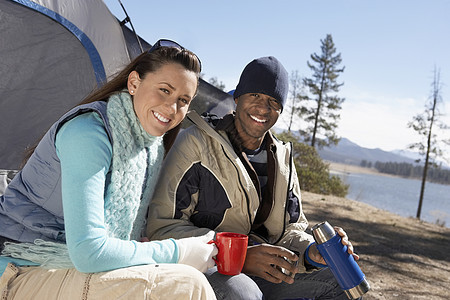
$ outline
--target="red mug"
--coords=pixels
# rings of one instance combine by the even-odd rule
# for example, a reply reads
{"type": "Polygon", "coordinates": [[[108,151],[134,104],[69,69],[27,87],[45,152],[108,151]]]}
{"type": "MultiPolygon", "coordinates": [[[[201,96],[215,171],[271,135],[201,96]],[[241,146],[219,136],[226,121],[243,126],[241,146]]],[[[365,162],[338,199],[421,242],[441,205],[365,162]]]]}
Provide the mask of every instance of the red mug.
{"type": "Polygon", "coordinates": [[[243,234],[228,232],[218,232],[215,239],[216,240],[212,240],[208,243],[214,243],[218,249],[218,253],[215,258],[213,258],[216,263],[219,273],[226,275],[236,275],[240,273],[243,267],[245,260],[247,250],[248,242],[248,236],[243,234]]]}

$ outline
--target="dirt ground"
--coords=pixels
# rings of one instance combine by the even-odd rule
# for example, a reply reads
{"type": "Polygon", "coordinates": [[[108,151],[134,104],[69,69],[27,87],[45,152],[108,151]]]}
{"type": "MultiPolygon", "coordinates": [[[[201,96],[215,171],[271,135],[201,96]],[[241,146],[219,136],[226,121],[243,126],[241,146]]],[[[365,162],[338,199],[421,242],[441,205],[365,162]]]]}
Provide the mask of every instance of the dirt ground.
{"type": "Polygon", "coordinates": [[[328,221],[331,225],[343,227],[355,247],[355,251],[360,255],[359,264],[371,286],[371,290],[365,295],[364,299],[450,299],[450,229],[433,224],[423,222],[413,218],[405,218],[360,202],[332,196],[327,196],[303,192],[302,197],[304,212],[311,226],[323,221],[328,221]]]}

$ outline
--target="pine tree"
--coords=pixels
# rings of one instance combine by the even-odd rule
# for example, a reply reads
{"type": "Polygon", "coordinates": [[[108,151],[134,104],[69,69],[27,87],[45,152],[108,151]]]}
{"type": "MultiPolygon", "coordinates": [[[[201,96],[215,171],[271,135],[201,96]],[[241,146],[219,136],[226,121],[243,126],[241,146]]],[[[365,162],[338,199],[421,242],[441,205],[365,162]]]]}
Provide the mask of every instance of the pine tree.
{"type": "Polygon", "coordinates": [[[326,38],[321,41],[321,56],[315,53],[311,55],[312,63],[308,61],[307,64],[313,73],[312,78],[304,78],[304,83],[308,88],[312,96],[307,98],[308,102],[312,105],[303,106],[300,115],[309,124],[306,129],[300,131],[306,142],[310,142],[313,147],[317,144],[320,149],[324,146],[337,145],[339,139],[336,134],[336,130],[340,116],[339,111],[345,99],[341,98],[336,95],[343,83],[338,83],[337,79],[340,73],[344,72],[344,67],[340,68],[338,66],[342,61],[340,53],[336,55],[336,49],[331,35],[327,34],[326,38]]]}

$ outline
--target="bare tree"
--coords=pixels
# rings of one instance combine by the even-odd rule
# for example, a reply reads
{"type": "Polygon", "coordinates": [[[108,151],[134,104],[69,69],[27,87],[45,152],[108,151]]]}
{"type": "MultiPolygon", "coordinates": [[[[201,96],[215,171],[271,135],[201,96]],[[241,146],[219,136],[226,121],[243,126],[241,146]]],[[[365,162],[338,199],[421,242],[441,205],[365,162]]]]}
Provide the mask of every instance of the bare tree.
{"type": "Polygon", "coordinates": [[[290,107],[289,118],[288,131],[291,132],[291,128],[294,121],[294,117],[298,116],[301,109],[301,101],[306,99],[304,88],[303,80],[299,74],[298,75],[298,70],[291,72],[290,81],[290,88],[291,102],[290,107]]]}
{"type": "Polygon", "coordinates": [[[424,164],[419,201],[416,218],[420,219],[421,212],[425,188],[427,174],[429,166],[436,166],[436,158],[442,157],[443,152],[440,146],[442,142],[449,143],[445,140],[439,140],[435,131],[435,129],[448,129],[448,126],[441,122],[439,118],[443,115],[439,111],[439,106],[442,102],[441,89],[440,72],[435,67],[434,72],[434,78],[432,84],[432,92],[429,100],[425,105],[425,110],[424,112],[413,117],[412,121],[408,123],[408,127],[413,129],[422,137],[422,141],[409,145],[408,148],[418,150],[420,155],[424,158],[424,164]]]}
{"type": "Polygon", "coordinates": [[[221,81],[219,81],[217,77],[213,77],[211,78],[210,78],[208,82],[212,85],[219,89],[223,91],[225,90],[225,84],[221,81]]]}

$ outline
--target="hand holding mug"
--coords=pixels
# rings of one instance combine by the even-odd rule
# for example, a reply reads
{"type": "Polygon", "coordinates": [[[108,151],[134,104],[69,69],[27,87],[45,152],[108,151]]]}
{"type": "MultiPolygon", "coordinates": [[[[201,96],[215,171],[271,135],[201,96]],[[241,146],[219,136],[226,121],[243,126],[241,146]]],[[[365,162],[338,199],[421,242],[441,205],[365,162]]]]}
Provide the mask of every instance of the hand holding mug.
{"type": "Polygon", "coordinates": [[[247,251],[248,241],[248,236],[243,234],[234,233],[228,232],[221,232],[216,234],[215,240],[212,240],[208,243],[213,243],[217,246],[218,250],[215,260],[219,273],[227,275],[236,275],[240,273],[243,267],[245,260],[247,251]]]}
{"type": "Polygon", "coordinates": [[[180,239],[175,241],[178,247],[179,253],[179,259],[178,263],[189,265],[197,269],[202,272],[204,272],[208,269],[214,267],[214,261],[212,257],[216,255],[218,250],[216,246],[209,243],[215,232],[211,232],[203,236],[193,237],[180,239]]]}

